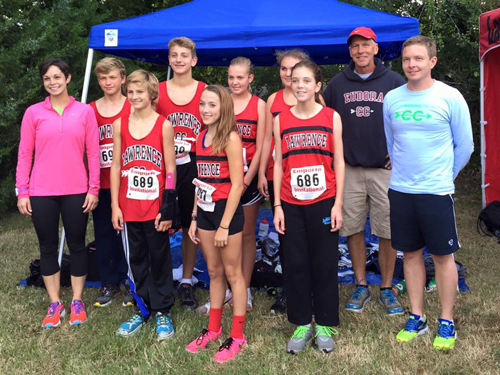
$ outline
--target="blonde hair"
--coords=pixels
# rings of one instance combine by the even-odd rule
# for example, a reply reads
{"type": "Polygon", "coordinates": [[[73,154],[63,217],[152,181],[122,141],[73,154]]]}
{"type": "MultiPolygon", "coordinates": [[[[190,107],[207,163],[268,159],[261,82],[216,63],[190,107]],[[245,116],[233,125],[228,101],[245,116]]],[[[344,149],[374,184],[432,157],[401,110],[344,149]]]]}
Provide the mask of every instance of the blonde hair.
{"type": "Polygon", "coordinates": [[[237,57],[231,60],[229,66],[243,66],[247,68],[249,76],[251,73],[253,76],[254,72],[253,67],[254,69],[254,67],[250,59],[249,58],[240,56],[241,57],[237,57]]]}
{"type": "Polygon", "coordinates": [[[96,64],[94,71],[96,75],[101,74],[108,74],[111,70],[115,69],[119,70],[120,74],[122,78],[126,76],[126,72],[124,64],[119,60],[115,58],[111,57],[106,57],[102,59],[96,64]]]}
{"type": "Polygon", "coordinates": [[[287,57],[291,57],[296,59],[300,61],[307,60],[311,59],[310,58],[307,52],[303,51],[299,49],[291,49],[293,50],[277,51],[275,52],[276,60],[279,66],[280,65],[281,65],[282,60],[287,57]]]}
{"type": "Polygon", "coordinates": [[[158,98],[159,94],[159,81],[155,75],[143,69],[139,69],[131,73],[126,79],[124,86],[125,92],[127,92],[128,85],[132,83],[142,85],[144,85],[150,96],[152,105],[158,98]]]}
{"type": "Polygon", "coordinates": [[[403,50],[407,47],[413,45],[420,45],[424,46],[427,50],[430,59],[437,56],[437,51],[436,44],[435,40],[425,36],[419,35],[407,39],[402,46],[402,50],[403,50]]]}
{"type": "Polygon", "coordinates": [[[213,155],[221,152],[225,149],[231,133],[237,130],[234,112],[234,105],[231,97],[225,88],[220,85],[209,85],[203,90],[215,93],[220,99],[220,116],[212,145],[213,149],[213,155]]]}
{"type": "Polygon", "coordinates": [[[171,39],[168,44],[169,50],[170,51],[174,46],[178,46],[186,48],[190,50],[193,58],[196,57],[196,46],[195,42],[191,39],[187,37],[178,37],[171,39]]]}

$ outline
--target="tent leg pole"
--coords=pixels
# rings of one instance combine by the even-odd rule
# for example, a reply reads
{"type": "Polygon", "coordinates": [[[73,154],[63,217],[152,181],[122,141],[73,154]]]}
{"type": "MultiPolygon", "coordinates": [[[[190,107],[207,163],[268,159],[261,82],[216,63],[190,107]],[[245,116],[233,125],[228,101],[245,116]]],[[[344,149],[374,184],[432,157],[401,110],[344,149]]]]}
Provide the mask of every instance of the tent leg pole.
{"type": "Polygon", "coordinates": [[[93,60],[94,50],[91,48],[89,48],[88,53],[84,82],[82,93],[81,101],[82,103],[86,103],[87,101],[89,86],[91,72],[93,60]]]}
{"type": "Polygon", "coordinates": [[[481,180],[482,202],[482,207],[484,208],[486,204],[485,187],[485,168],[486,148],[484,126],[485,126],[484,119],[484,65],[484,58],[480,62],[480,141],[481,151],[480,155],[481,159],[481,180]]]}
{"type": "Polygon", "coordinates": [[[65,231],[63,226],[62,230],[60,243],[59,248],[59,252],[58,259],[59,267],[61,268],[62,259],[64,247],[65,237],[65,231]]]}

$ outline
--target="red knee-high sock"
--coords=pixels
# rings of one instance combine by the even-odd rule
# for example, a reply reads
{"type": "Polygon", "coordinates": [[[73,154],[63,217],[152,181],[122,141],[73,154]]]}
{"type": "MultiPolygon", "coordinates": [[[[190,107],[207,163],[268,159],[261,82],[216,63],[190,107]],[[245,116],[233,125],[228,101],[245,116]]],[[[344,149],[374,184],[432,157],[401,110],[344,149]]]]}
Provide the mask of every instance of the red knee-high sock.
{"type": "Polygon", "coordinates": [[[211,331],[218,332],[221,326],[222,313],[223,309],[221,308],[210,308],[209,317],[209,321],[208,330],[211,331]]]}
{"type": "Polygon", "coordinates": [[[243,330],[245,322],[246,316],[239,316],[233,315],[233,319],[232,328],[231,332],[230,337],[241,339],[243,338],[243,330]]]}

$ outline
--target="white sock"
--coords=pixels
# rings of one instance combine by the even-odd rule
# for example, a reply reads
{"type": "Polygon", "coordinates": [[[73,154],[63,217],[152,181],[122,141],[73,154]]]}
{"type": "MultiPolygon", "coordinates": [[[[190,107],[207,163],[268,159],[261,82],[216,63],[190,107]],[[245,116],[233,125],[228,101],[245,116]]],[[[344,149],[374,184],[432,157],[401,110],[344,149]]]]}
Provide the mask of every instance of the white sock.
{"type": "Polygon", "coordinates": [[[301,325],[301,326],[309,328],[311,328],[311,323],[310,323],[306,325],[301,325]]]}
{"type": "Polygon", "coordinates": [[[192,279],[188,279],[182,278],[180,282],[180,284],[187,284],[192,286],[192,279]]]}

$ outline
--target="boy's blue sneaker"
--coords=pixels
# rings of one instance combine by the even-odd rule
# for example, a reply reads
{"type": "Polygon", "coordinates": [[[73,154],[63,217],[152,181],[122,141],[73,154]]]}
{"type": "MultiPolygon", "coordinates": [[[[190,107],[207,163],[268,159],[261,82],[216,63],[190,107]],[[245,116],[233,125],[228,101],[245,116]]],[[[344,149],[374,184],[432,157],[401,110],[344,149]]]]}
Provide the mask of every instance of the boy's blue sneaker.
{"type": "Polygon", "coordinates": [[[387,315],[391,316],[404,314],[404,309],[399,302],[393,290],[391,289],[387,289],[380,291],[379,301],[382,305],[386,309],[387,315]]]}
{"type": "Polygon", "coordinates": [[[428,332],[427,319],[425,316],[421,317],[415,314],[411,314],[405,325],[404,329],[397,334],[396,339],[399,342],[408,342],[413,340],[417,337],[428,332]]]}
{"type": "Polygon", "coordinates": [[[433,347],[437,350],[448,350],[454,347],[457,336],[455,329],[454,323],[451,321],[439,318],[438,321],[439,323],[437,335],[433,343],[433,347]]]}
{"type": "Polygon", "coordinates": [[[344,309],[355,312],[361,312],[364,310],[365,306],[371,299],[369,288],[366,286],[357,286],[351,295],[350,299],[346,305],[344,309]]]}
{"type": "Polygon", "coordinates": [[[141,314],[137,312],[135,312],[132,316],[132,317],[127,320],[123,323],[120,326],[117,331],[117,334],[123,337],[128,337],[133,335],[138,332],[145,323],[145,321],[141,314]]]}
{"type": "Polygon", "coordinates": [[[159,341],[167,339],[173,337],[175,332],[174,329],[171,316],[170,314],[164,314],[159,311],[156,315],[156,332],[158,336],[159,341]]]}

